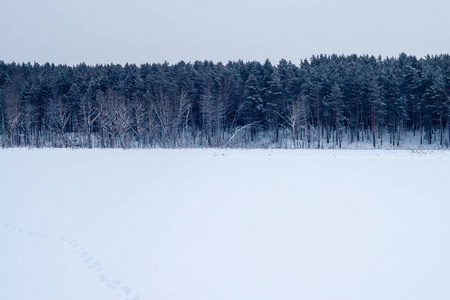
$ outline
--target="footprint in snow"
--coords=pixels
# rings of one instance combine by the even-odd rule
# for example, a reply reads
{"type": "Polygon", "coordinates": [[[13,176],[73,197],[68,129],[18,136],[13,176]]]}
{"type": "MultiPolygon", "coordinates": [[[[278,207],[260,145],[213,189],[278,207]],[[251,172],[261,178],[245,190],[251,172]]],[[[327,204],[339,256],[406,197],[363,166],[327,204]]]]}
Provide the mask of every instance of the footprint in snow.
{"type": "Polygon", "coordinates": [[[102,271],[102,268],[100,263],[96,262],[91,262],[87,264],[88,269],[90,269],[92,274],[102,271]]]}
{"type": "Polygon", "coordinates": [[[75,253],[77,254],[81,254],[85,249],[85,248],[78,245],[77,245],[73,247],[75,253]]]}
{"type": "Polygon", "coordinates": [[[110,288],[115,289],[118,287],[116,284],[110,282],[106,282],[106,286],[110,288]]]}
{"type": "Polygon", "coordinates": [[[68,244],[66,245],[72,246],[78,243],[77,242],[76,240],[72,240],[65,242],[68,244]]]}
{"type": "Polygon", "coordinates": [[[87,263],[89,268],[97,268],[101,267],[101,264],[98,262],[92,260],[94,259],[90,260],[87,263]]]}
{"type": "Polygon", "coordinates": [[[89,254],[89,252],[85,251],[80,253],[79,257],[84,258],[88,256],[89,254]]]}
{"type": "Polygon", "coordinates": [[[107,287],[115,289],[119,287],[118,286],[120,283],[120,281],[116,280],[111,280],[107,275],[103,274],[100,276],[100,280],[105,283],[107,287]]]}
{"type": "Polygon", "coordinates": [[[127,287],[123,287],[122,290],[125,296],[129,296],[132,290],[130,289],[132,288],[127,287]]]}
{"type": "MultiPolygon", "coordinates": [[[[35,233],[31,231],[27,231],[19,227],[8,224],[9,223],[2,222],[1,224],[5,228],[16,231],[20,233],[25,233],[30,236],[36,236],[48,239],[50,238],[58,240],[66,244],[82,261],[90,271],[91,276],[92,275],[100,273],[103,269],[101,263],[95,261],[93,257],[88,254],[90,253],[75,240],[69,240],[61,236],[54,236],[42,233],[35,233]]],[[[138,300],[142,297],[139,295],[130,296],[132,289],[127,286],[122,286],[120,281],[111,279],[105,274],[100,275],[100,281],[104,282],[107,287],[113,289],[119,289],[120,291],[119,295],[127,298],[123,299],[129,299],[138,300]]]]}

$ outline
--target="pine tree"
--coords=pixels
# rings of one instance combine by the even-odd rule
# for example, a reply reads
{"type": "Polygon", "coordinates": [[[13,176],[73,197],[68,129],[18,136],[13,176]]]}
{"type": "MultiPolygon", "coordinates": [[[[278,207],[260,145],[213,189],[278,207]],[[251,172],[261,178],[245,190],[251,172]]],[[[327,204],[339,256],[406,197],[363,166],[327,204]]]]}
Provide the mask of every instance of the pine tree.
{"type": "Polygon", "coordinates": [[[269,130],[275,130],[275,142],[278,143],[279,141],[279,123],[280,117],[282,113],[283,103],[283,89],[278,71],[275,69],[271,75],[268,83],[268,87],[266,91],[266,95],[267,99],[265,114],[267,119],[269,123],[269,130]]]}
{"type": "Polygon", "coordinates": [[[328,98],[330,107],[331,106],[334,122],[335,130],[335,142],[341,149],[342,137],[343,127],[343,123],[345,119],[343,114],[344,110],[343,94],[337,82],[332,87],[330,94],[328,98]]]}
{"type": "MultiPolygon", "coordinates": [[[[262,119],[264,108],[264,104],[263,100],[256,76],[253,74],[251,74],[248,79],[245,86],[245,100],[244,104],[245,110],[246,122],[247,124],[254,123],[259,123],[262,119]]],[[[252,126],[251,134],[252,142],[256,133],[255,126],[252,126]]]]}

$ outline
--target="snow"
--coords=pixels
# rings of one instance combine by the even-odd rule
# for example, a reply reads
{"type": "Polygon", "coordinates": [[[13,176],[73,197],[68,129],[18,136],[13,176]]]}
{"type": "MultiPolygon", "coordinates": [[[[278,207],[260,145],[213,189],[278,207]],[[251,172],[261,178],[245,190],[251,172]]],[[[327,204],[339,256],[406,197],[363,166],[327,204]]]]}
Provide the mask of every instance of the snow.
{"type": "Polygon", "coordinates": [[[0,300],[41,299],[171,299],[175,300],[320,299],[449,299],[450,229],[448,186],[450,177],[450,151],[325,150],[119,150],[42,150],[0,149],[0,300]]]}

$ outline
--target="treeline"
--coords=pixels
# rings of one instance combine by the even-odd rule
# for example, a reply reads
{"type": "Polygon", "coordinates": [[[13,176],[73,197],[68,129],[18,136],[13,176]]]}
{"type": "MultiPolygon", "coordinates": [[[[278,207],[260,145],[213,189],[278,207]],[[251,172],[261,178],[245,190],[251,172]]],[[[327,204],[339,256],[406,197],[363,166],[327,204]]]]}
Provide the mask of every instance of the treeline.
{"type": "Polygon", "coordinates": [[[296,65],[283,59],[276,66],[269,62],[230,62],[226,64],[197,61],[193,63],[126,65],[71,66],[48,64],[21,64],[0,62],[0,142],[3,147],[76,147],[90,148],[181,147],[249,147],[332,148],[357,143],[365,143],[373,147],[387,146],[401,147],[407,136],[419,147],[423,144],[433,144],[439,147],[449,147],[450,133],[450,60],[449,54],[420,58],[401,54],[396,58],[351,55],[347,56],[325,55],[315,56],[296,65]]]}

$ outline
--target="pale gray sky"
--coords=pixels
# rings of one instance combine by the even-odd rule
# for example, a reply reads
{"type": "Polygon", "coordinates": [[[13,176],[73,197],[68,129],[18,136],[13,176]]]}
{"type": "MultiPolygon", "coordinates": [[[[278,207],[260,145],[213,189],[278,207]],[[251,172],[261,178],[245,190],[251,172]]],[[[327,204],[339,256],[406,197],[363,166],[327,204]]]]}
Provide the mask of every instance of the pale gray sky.
{"type": "Polygon", "coordinates": [[[298,63],[301,59],[308,58],[315,54],[364,54],[388,56],[396,56],[402,52],[420,57],[429,54],[448,53],[450,48],[450,0],[380,0],[376,1],[350,0],[183,0],[58,0],[0,0],[1,13],[0,22],[0,60],[7,62],[48,62],[72,64],[120,63],[170,62],[202,60],[224,61],[241,59],[263,61],[267,58],[276,63],[282,58],[298,63]]]}

